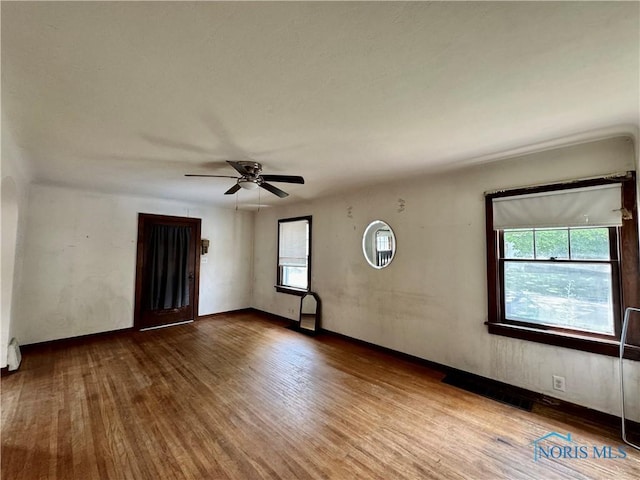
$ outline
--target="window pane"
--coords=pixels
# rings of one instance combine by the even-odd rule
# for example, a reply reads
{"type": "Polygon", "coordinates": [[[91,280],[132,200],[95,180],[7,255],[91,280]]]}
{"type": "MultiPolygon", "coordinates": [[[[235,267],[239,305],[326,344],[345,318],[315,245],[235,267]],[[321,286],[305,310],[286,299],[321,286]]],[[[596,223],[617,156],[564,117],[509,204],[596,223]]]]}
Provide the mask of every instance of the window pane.
{"type": "Polygon", "coordinates": [[[510,319],[607,334],[613,334],[613,305],[612,301],[611,268],[610,264],[584,264],[517,262],[504,262],[505,305],[505,318],[510,319]]]}
{"type": "Polygon", "coordinates": [[[504,239],[505,251],[504,258],[517,258],[532,259],[534,258],[533,235],[533,230],[504,230],[504,239]]]}
{"type": "Polygon", "coordinates": [[[583,229],[570,229],[571,259],[592,260],[610,260],[609,241],[609,232],[608,228],[587,228],[583,229]]]}
{"type": "Polygon", "coordinates": [[[552,257],[556,258],[567,259],[569,258],[568,239],[568,229],[551,229],[549,230],[535,230],[535,257],[538,259],[547,259],[552,257]]]}
{"type": "Polygon", "coordinates": [[[376,251],[387,251],[391,250],[391,236],[387,232],[383,231],[377,231],[376,234],[376,251]]]}
{"type": "Polygon", "coordinates": [[[285,286],[290,286],[290,287],[306,289],[308,276],[307,275],[307,267],[300,267],[282,266],[282,284],[285,286]]]}

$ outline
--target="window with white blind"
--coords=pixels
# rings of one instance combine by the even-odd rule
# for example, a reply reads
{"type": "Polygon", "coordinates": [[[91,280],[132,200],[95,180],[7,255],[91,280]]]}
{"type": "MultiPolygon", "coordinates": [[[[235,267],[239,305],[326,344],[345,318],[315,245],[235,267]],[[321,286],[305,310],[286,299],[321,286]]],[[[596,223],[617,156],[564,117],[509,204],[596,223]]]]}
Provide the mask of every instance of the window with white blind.
{"type": "Polygon", "coordinates": [[[311,216],[278,220],[278,251],[277,290],[286,293],[296,293],[305,292],[310,289],[310,262],[311,240],[311,216]]]}
{"type": "MultiPolygon", "coordinates": [[[[493,333],[612,355],[616,352],[615,341],[620,338],[621,322],[625,305],[631,306],[638,301],[638,248],[636,214],[635,174],[628,174],[619,176],[495,192],[486,194],[488,282],[489,292],[489,332],[493,333]]],[[[633,335],[635,345],[640,345],[640,330],[633,335]]]]}

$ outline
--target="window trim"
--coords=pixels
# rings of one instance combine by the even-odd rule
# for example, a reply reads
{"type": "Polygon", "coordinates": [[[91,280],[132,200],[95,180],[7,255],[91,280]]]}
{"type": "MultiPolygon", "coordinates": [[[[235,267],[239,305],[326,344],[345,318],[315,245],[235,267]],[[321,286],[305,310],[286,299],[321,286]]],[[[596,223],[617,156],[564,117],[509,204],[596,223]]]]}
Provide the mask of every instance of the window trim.
{"type": "Polygon", "coordinates": [[[277,233],[276,256],[276,284],[274,287],[277,292],[299,296],[302,296],[311,291],[311,276],[312,254],[312,215],[304,216],[281,219],[278,220],[277,233]],[[308,250],[309,252],[307,260],[307,289],[301,289],[281,284],[280,254],[280,227],[281,223],[284,223],[300,221],[306,221],[308,222],[308,250]]]}
{"type": "MultiPolygon", "coordinates": [[[[635,172],[628,172],[623,176],[613,176],[506,190],[485,194],[487,265],[488,317],[486,324],[489,333],[611,356],[619,356],[619,342],[622,318],[626,307],[640,305],[638,250],[638,234],[635,172]],[[542,325],[533,326],[524,322],[507,321],[504,317],[504,301],[501,289],[503,282],[501,275],[500,245],[502,232],[493,230],[493,198],[601,185],[611,183],[622,183],[622,207],[631,213],[631,219],[623,219],[623,226],[619,227],[617,240],[618,274],[612,271],[613,281],[618,283],[619,289],[618,298],[614,298],[614,327],[615,335],[611,336],[542,325]]],[[[640,322],[635,322],[630,325],[624,357],[640,361],[640,322]]]]}

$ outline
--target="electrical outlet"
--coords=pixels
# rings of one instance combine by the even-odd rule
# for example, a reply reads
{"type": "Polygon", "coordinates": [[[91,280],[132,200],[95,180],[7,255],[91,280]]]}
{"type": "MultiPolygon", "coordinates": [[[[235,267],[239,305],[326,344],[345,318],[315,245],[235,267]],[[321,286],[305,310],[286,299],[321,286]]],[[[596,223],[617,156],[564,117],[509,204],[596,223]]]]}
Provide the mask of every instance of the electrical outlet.
{"type": "Polygon", "coordinates": [[[554,390],[556,390],[564,392],[565,390],[565,377],[554,375],[552,377],[552,385],[554,390]]]}

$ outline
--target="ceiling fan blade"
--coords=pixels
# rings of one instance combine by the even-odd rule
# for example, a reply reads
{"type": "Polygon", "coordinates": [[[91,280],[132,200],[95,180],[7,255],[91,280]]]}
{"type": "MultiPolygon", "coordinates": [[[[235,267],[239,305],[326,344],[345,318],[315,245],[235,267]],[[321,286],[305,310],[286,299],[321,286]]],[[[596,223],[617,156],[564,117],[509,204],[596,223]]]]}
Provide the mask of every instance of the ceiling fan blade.
{"type": "Polygon", "coordinates": [[[236,193],[241,188],[239,184],[235,183],[237,184],[234,185],[230,188],[223,194],[227,195],[230,195],[236,193]]]}
{"type": "Polygon", "coordinates": [[[224,178],[232,178],[236,179],[239,178],[234,176],[218,175],[196,174],[185,174],[186,177],[205,177],[224,178]]]}
{"type": "Polygon", "coordinates": [[[261,187],[281,198],[286,198],[289,194],[274,186],[270,184],[264,182],[260,184],[260,188],[261,187]]]}
{"type": "Polygon", "coordinates": [[[227,160],[227,163],[231,166],[243,176],[244,176],[250,173],[245,167],[245,166],[240,163],[235,161],[231,161],[227,160]]]}
{"type": "Polygon", "coordinates": [[[265,181],[280,182],[287,183],[304,184],[304,178],[300,176],[284,175],[262,175],[262,177],[265,181]]]}

